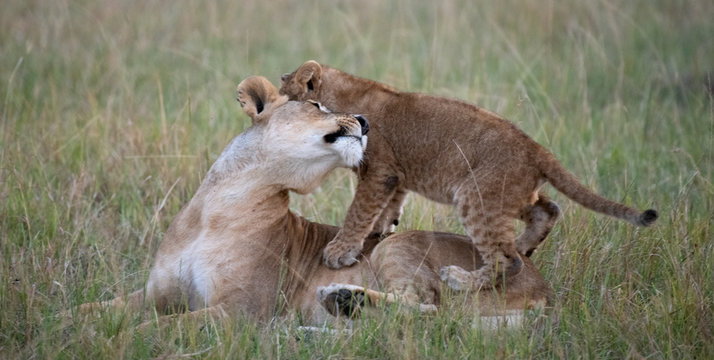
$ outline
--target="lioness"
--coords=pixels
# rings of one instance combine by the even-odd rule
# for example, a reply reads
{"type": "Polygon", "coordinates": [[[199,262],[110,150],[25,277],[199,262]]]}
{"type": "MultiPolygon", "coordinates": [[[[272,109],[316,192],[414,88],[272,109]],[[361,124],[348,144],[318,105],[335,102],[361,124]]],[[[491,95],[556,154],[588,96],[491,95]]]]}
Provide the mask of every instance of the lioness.
{"type": "MultiPolygon", "coordinates": [[[[312,191],[335,167],[355,167],[363,159],[368,121],[361,116],[323,112],[318,103],[289,101],[264,77],[250,77],[241,82],[238,88],[238,99],[244,111],[252,120],[252,125],[232,141],[212,166],[194,196],[173,220],[158,251],[145,289],[106,302],[82,305],[83,312],[102,306],[126,306],[135,311],[142,309],[144,303],[154,303],[159,314],[187,308],[190,317],[212,316],[222,317],[243,313],[262,320],[276,313],[278,299],[285,300],[289,307],[302,312],[308,321],[320,324],[328,313],[315,298],[317,292],[330,313],[352,313],[355,309],[348,301],[367,295],[373,303],[403,299],[407,304],[431,311],[440,299],[439,268],[456,260],[463,267],[476,269],[481,263],[481,258],[466,237],[444,233],[410,232],[387,238],[372,251],[366,248],[359,266],[338,270],[329,269],[321,264],[321,251],[339,230],[335,227],[311,222],[289,211],[289,190],[303,194],[312,191]],[[332,283],[360,284],[387,291],[383,293],[347,285],[324,286],[332,283]],[[335,307],[334,300],[340,298],[344,307],[335,307]]],[[[496,293],[480,292],[477,304],[484,314],[501,314],[508,310],[522,311],[527,307],[546,303],[551,290],[532,263],[526,261],[526,269],[511,281],[506,291],[496,293]],[[505,302],[494,302],[492,295],[503,298],[505,302]]]]}
{"type": "MultiPolygon", "coordinates": [[[[474,272],[466,272],[458,267],[444,268],[444,278],[455,288],[473,285],[477,287],[490,287],[494,277],[500,273],[508,277],[519,273],[523,265],[515,240],[513,219],[540,207],[538,189],[547,181],[559,191],[589,209],[626,220],[637,225],[648,226],[658,218],[655,210],[639,211],[599,196],[578,182],[551,154],[512,123],[490,112],[462,101],[415,93],[400,92],[389,86],[370,80],[356,77],[313,61],[307,61],[294,72],[283,75],[280,92],[293,100],[315,100],[334,111],[363,114],[371,120],[372,130],[365,161],[359,170],[359,181],[354,199],[347,213],[344,226],[324,250],[324,261],[331,269],[351,265],[362,247],[362,241],[372,230],[381,231],[399,214],[406,189],[415,191],[434,201],[455,205],[466,232],[484,258],[486,265],[474,272]]],[[[546,216],[544,222],[552,227],[553,217],[546,216]]],[[[546,200],[544,206],[554,206],[546,200]]]]}

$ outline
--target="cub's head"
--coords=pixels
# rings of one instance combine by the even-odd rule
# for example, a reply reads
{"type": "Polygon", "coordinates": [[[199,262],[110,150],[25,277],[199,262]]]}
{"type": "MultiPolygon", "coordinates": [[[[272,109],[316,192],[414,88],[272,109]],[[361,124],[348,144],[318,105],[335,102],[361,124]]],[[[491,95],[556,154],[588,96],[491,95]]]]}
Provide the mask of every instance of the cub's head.
{"type": "Polygon", "coordinates": [[[320,64],[313,60],[309,60],[299,67],[295,72],[283,74],[281,78],[282,84],[280,90],[280,94],[286,95],[292,100],[298,100],[302,101],[319,99],[322,83],[323,68],[320,64]]]}
{"type": "Polygon", "coordinates": [[[271,175],[273,181],[299,193],[306,193],[313,190],[331,170],[337,167],[354,167],[359,165],[366,147],[368,126],[367,120],[362,116],[330,112],[317,102],[288,101],[287,97],[279,95],[277,90],[265,77],[251,76],[238,85],[238,100],[246,114],[252,119],[252,127],[245,132],[246,137],[256,142],[256,156],[261,165],[271,168],[267,173],[271,175]]]}

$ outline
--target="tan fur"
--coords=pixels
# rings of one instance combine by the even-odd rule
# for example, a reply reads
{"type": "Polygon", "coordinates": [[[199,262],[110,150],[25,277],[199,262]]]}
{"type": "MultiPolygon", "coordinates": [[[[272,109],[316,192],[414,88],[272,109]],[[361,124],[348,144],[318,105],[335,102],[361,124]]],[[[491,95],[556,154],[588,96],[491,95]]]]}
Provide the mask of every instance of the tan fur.
{"type": "MultiPolygon", "coordinates": [[[[334,282],[365,285],[391,292],[390,283],[400,284],[411,281],[409,272],[428,258],[431,264],[430,284],[438,280],[439,267],[449,263],[447,259],[468,252],[473,259],[481,258],[463,236],[417,232],[397,235],[384,241],[370,254],[376,239],[365,249],[364,260],[357,266],[336,271],[328,268],[321,263],[321,251],[339,230],[335,227],[311,222],[289,211],[289,191],[306,193],[314,189],[330,171],[337,167],[355,167],[361,161],[365,146],[366,121],[357,116],[322,112],[319,104],[288,101],[264,77],[250,77],[238,86],[238,98],[244,110],[252,119],[252,126],[233,140],[213,165],[194,196],[173,220],[159,249],[145,289],[107,302],[86,304],[80,308],[84,312],[105,306],[125,307],[138,312],[147,304],[154,304],[160,315],[186,309],[191,317],[226,317],[241,313],[260,319],[267,319],[280,312],[281,303],[304,314],[305,318],[315,323],[321,323],[328,314],[315,298],[318,288],[334,282]],[[422,244],[434,241],[439,252],[425,252],[422,244]],[[377,255],[385,251],[393,254],[386,257],[377,255]]],[[[505,308],[522,311],[525,301],[544,301],[551,290],[534,267],[522,274],[519,283],[541,289],[538,293],[523,291],[517,286],[508,287],[505,308]]],[[[162,316],[161,323],[172,319],[162,316]]]]}
{"type": "MultiPolygon", "coordinates": [[[[440,270],[448,265],[455,265],[471,271],[482,267],[483,261],[478,251],[473,247],[470,238],[447,233],[411,231],[390,236],[373,250],[369,262],[380,287],[388,291],[382,292],[353,284],[333,284],[318,289],[318,300],[334,315],[342,314],[352,317],[359,313],[361,307],[398,303],[402,303],[425,312],[435,311],[441,303],[444,289],[441,277],[440,270]]],[[[472,298],[467,304],[472,304],[481,315],[494,315],[505,314],[510,310],[541,308],[548,304],[552,295],[549,285],[538,274],[538,270],[530,259],[524,258],[524,270],[517,275],[505,279],[499,292],[483,290],[467,294],[472,298]]]]}
{"type": "MultiPolygon", "coordinates": [[[[372,131],[365,161],[359,170],[359,182],[354,200],[348,211],[343,228],[324,250],[324,260],[329,267],[337,268],[354,263],[354,257],[362,247],[362,240],[371,232],[384,230],[374,227],[390,223],[381,218],[397,213],[391,208],[394,194],[406,190],[415,191],[435,201],[454,205],[467,233],[486,260],[486,266],[471,274],[476,286],[489,286],[499,272],[514,277],[522,268],[520,253],[548,234],[558,212],[555,203],[539,199],[538,188],[547,181],[564,194],[587,208],[645,226],[653,222],[657,216],[654,210],[642,212],[599,196],[579,183],[549,152],[530,138],[512,123],[490,112],[462,101],[421,94],[400,92],[386,85],[353,76],[310,60],[293,73],[283,75],[281,93],[298,100],[317,100],[331,110],[363,114],[371,120],[372,131]],[[517,242],[514,238],[514,217],[527,222],[526,232],[517,242]]],[[[446,271],[446,277],[460,273],[459,279],[452,278],[450,283],[469,281],[460,271],[446,271]]]]}

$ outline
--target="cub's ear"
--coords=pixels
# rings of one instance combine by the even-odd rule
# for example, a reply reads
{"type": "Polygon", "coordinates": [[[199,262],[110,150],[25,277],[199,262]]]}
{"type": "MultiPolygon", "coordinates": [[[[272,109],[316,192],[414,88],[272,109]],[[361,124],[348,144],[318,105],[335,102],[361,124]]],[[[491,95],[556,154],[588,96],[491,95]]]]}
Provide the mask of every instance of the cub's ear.
{"type": "Polygon", "coordinates": [[[280,97],[278,91],[272,83],[264,77],[260,76],[252,76],[243,80],[237,87],[238,100],[245,113],[255,122],[261,120],[261,115],[264,111],[270,105],[276,102],[280,97]]]}
{"type": "Polygon", "coordinates": [[[321,84],[322,66],[317,62],[313,60],[309,60],[299,67],[296,71],[296,80],[303,86],[303,90],[306,92],[318,91],[321,84]]]}

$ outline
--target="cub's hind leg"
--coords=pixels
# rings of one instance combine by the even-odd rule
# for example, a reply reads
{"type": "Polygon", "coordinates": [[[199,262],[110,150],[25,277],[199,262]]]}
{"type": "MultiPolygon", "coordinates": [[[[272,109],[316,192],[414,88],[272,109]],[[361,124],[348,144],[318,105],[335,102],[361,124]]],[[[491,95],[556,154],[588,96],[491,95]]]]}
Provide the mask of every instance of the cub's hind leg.
{"type": "Polygon", "coordinates": [[[492,288],[500,276],[511,277],[517,275],[522,270],[523,262],[515,246],[514,231],[514,219],[519,212],[508,213],[506,205],[502,203],[503,199],[498,196],[491,198],[478,193],[469,192],[459,198],[457,204],[460,217],[466,232],[483,258],[484,266],[472,272],[467,271],[457,266],[448,266],[441,269],[441,278],[452,288],[460,290],[472,287],[477,288],[492,288]]]}
{"type": "Polygon", "coordinates": [[[556,203],[550,200],[548,196],[542,193],[538,193],[538,198],[535,203],[522,208],[519,214],[519,219],[526,224],[524,231],[515,241],[516,247],[519,253],[525,256],[530,257],[537,248],[546,238],[552,230],[560,214],[560,209],[556,203]]]}
{"type": "Polygon", "coordinates": [[[394,232],[394,228],[398,225],[402,213],[403,205],[405,201],[407,193],[407,190],[400,186],[397,188],[387,206],[382,212],[372,229],[373,233],[378,233],[381,235],[385,235],[394,232]]]}

